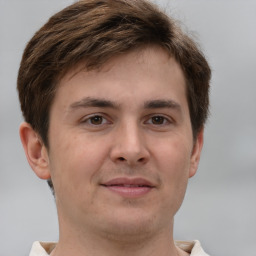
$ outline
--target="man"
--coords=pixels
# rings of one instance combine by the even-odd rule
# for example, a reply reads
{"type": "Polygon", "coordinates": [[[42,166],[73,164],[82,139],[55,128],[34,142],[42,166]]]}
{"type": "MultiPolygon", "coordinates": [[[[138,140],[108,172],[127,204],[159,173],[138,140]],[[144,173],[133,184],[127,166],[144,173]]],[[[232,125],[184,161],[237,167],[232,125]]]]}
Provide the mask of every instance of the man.
{"type": "Polygon", "coordinates": [[[208,111],[208,94],[210,75],[210,69],[203,55],[192,40],[181,32],[173,20],[169,18],[155,6],[145,0],[84,0],[76,3],[56,14],[35,34],[26,47],[21,63],[18,79],[18,88],[21,106],[25,121],[20,127],[20,136],[29,164],[39,178],[47,180],[55,195],[59,222],[59,240],[57,244],[35,242],[29,256],[46,255],[58,256],[75,255],[135,255],[179,256],[183,255],[206,256],[198,241],[189,242],[173,241],[173,219],[183,200],[188,180],[196,173],[203,143],[203,130],[208,111]]]}

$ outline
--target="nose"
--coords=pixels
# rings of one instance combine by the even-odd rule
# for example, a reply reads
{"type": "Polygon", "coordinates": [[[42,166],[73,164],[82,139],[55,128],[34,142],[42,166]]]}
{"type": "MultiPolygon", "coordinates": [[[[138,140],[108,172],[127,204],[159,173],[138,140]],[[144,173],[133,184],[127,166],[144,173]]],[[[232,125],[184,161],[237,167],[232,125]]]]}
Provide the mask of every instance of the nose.
{"type": "Polygon", "coordinates": [[[142,130],[135,124],[126,124],[128,125],[123,125],[117,129],[113,141],[113,145],[111,149],[110,156],[111,160],[116,163],[122,163],[127,164],[131,166],[135,165],[144,164],[148,162],[150,154],[147,146],[145,137],[142,130]]]}

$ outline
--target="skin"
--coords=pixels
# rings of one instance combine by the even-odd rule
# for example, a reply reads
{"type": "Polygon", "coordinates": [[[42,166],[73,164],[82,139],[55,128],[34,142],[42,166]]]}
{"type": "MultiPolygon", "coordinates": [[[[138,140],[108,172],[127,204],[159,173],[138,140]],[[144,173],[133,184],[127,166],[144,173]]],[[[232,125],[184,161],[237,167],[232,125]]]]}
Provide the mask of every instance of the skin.
{"type": "Polygon", "coordinates": [[[87,71],[81,69],[81,64],[69,71],[60,81],[50,114],[49,139],[49,148],[45,147],[39,136],[26,122],[20,126],[20,135],[28,161],[36,174],[43,179],[52,179],[55,189],[60,231],[59,241],[51,255],[158,255],[189,255],[175,246],[173,239],[173,218],[183,200],[188,180],[196,173],[203,143],[203,129],[193,141],[192,131],[186,94],[186,84],[181,68],[173,58],[168,56],[164,50],[156,47],[149,48],[114,57],[99,70],[87,71]],[[115,191],[105,186],[107,182],[119,177],[131,179],[141,178],[148,181],[152,186],[141,194],[140,189],[129,188],[121,193],[119,188],[115,191]]]}

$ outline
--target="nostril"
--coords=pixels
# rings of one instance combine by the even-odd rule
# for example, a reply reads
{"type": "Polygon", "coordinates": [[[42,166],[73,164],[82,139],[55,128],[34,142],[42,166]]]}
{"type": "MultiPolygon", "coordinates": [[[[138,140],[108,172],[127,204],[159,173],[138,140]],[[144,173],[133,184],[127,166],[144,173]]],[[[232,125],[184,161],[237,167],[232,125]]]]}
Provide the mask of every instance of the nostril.
{"type": "Polygon", "coordinates": [[[144,158],[140,158],[139,160],[138,158],[138,162],[143,162],[144,160],[144,158]]]}
{"type": "MultiPolygon", "coordinates": [[[[127,160],[123,157],[119,157],[118,160],[122,162],[126,161],[127,160]]],[[[139,158],[137,162],[141,162],[140,163],[144,162],[145,159],[143,158],[139,158]]]]}

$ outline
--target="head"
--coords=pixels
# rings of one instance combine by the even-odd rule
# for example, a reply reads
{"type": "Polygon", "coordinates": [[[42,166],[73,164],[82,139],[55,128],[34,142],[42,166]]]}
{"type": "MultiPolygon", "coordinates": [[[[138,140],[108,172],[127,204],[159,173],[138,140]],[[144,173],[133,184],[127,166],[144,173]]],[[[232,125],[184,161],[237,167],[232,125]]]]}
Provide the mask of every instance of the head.
{"type": "Polygon", "coordinates": [[[22,113],[25,119],[41,137],[45,145],[49,147],[48,138],[49,115],[60,78],[71,68],[79,63],[83,63],[85,69],[90,70],[99,68],[111,58],[124,53],[151,45],[155,45],[162,48],[179,63],[184,73],[187,85],[187,98],[189,106],[192,127],[194,138],[203,127],[208,115],[209,98],[208,94],[210,77],[210,69],[204,57],[193,40],[183,33],[174,20],[166,15],[155,6],[147,1],[143,0],[130,1],[124,0],[81,0],[56,14],[36,33],[26,46],[20,66],[17,84],[22,113]]]}
{"type": "MultiPolygon", "coordinates": [[[[22,111],[26,121],[36,133],[35,140],[40,140],[44,148],[41,155],[49,155],[46,165],[51,162],[51,169],[66,169],[67,165],[58,168],[61,158],[68,159],[70,154],[66,150],[71,148],[84,150],[81,144],[82,138],[78,138],[81,134],[78,126],[74,129],[77,133],[72,134],[71,130],[62,133],[59,107],[70,103],[72,111],[67,110],[67,113],[72,113],[73,109],[82,105],[88,107],[107,108],[112,110],[108,113],[109,119],[98,115],[83,120],[87,130],[92,134],[84,139],[88,142],[86,155],[88,161],[83,163],[89,168],[99,162],[97,175],[91,175],[88,180],[107,188],[109,180],[118,175],[119,171],[126,176],[136,176],[138,170],[144,170],[143,175],[151,181],[153,187],[162,190],[161,196],[172,194],[175,201],[174,193],[178,191],[178,198],[183,198],[187,177],[193,176],[197,165],[202,143],[201,135],[208,114],[210,69],[204,57],[193,40],[183,33],[174,21],[149,2],[144,0],[129,1],[125,0],[84,0],[79,1],[56,14],[37,32],[27,45],[21,62],[18,79],[18,88],[22,111]],[[147,145],[156,145],[158,137],[163,155],[144,149],[132,138],[124,142],[126,148],[106,147],[122,136],[118,130],[124,128],[125,116],[129,119],[130,131],[134,131],[134,136],[138,136],[134,120],[129,118],[131,113],[139,120],[144,119],[141,132],[150,131],[140,136],[147,145]],[[171,121],[158,115],[146,120],[148,109],[174,109],[181,118],[174,137],[168,137],[171,121]],[[118,154],[124,153],[133,158],[132,153],[128,150],[137,148],[141,156],[136,163],[123,162],[128,159],[118,154]],[[123,87],[116,83],[116,78],[129,81],[126,70],[133,74],[133,83],[128,83],[123,87]],[[84,92],[82,83],[96,85],[86,89],[89,97],[82,101],[76,101],[84,92]],[[169,168],[169,164],[173,165],[173,170],[165,177],[153,172],[159,167],[165,171],[169,168]],[[162,100],[162,96],[169,93],[175,95],[179,104],[162,100]],[[141,84],[141,89],[132,86],[152,74],[152,85],[150,79],[141,84]],[[177,185],[173,184],[171,192],[164,183],[173,179],[178,181],[177,185]],[[131,89],[136,90],[134,108],[126,107],[133,104],[129,95],[132,93],[131,89]],[[112,135],[106,135],[112,125],[118,119],[118,124],[112,135]],[[109,153],[110,158],[95,158],[94,152],[100,152],[105,156],[109,153]],[[186,172],[189,168],[188,158],[196,163],[192,171],[186,172]],[[150,99],[159,92],[163,92],[159,101],[150,99]],[[92,130],[90,126],[99,124],[102,130],[92,130]],[[150,153],[154,154],[153,165],[149,165],[150,153]],[[159,123],[164,134],[157,129],[145,128],[158,126],[159,123]],[[163,121],[168,123],[166,130],[161,126],[163,121]],[[97,141],[105,145],[96,149],[97,141]],[[179,174],[175,173],[175,168],[184,170],[179,174]],[[182,84],[176,92],[175,83],[182,84]],[[63,149],[63,156],[55,155],[63,149]],[[147,110],[141,109],[140,100],[147,110]],[[103,170],[113,170],[107,175],[103,170]],[[69,144],[62,144],[66,137],[69,144]],[[100,100],[94,98],[102,93],[100,100]],[[165,83],[170,80],[170,89],[165,83]],[[156,87],[158,83],[162,81],[162,86],[156,87]],[[56,139],[61,133],[63,139],[56,139]],[[119,95],[122,100],[115,102],[119,95]],[[165,155],[169,148],[169,155],[165,155]],[[139,169],[137,165],[144,165],[139,169]],[[136,70],[141,70],[138,75],[136,70]],[[103,99],[106,94],[107,100],[103,99]]],[[[54,172],[53,179],[59,192],[63,186],[60,181],[71,178],[63,172],[63,178],[54,172]]],[[[74,157],[69,161],[76,165],[80,160],[85,161],[80,152],[74,150],[74,157]]],[[[75,221],[81,215],[80,211],[69,213],[75,221]]],[[[136,208],[137,203],[131,203],[132,200],[126,198],[126,203],[136,208]]],[[[78,190],[81,179],[77,177],[74,181],[78,190]]],[[[175,202],[174,212],[181,202],[175,202]]],[[[164,204],[158,206],[161,211],[165,208],[164,204]]],[[[43,174],[40,176],[46,179],[51,177],[43,174]]],[[[106,197],[103,201],[107,202],[110,198],[106,197]]],[[[70,186],[70,195],[74,192],[70,186]]],[[[70,207],[60,204],[66,209],[70,207]]],[[[127,211],[126,205],[122,210],[127,211]]],[[[87,196],[91,193],[88,189],[87,196]]]]}

